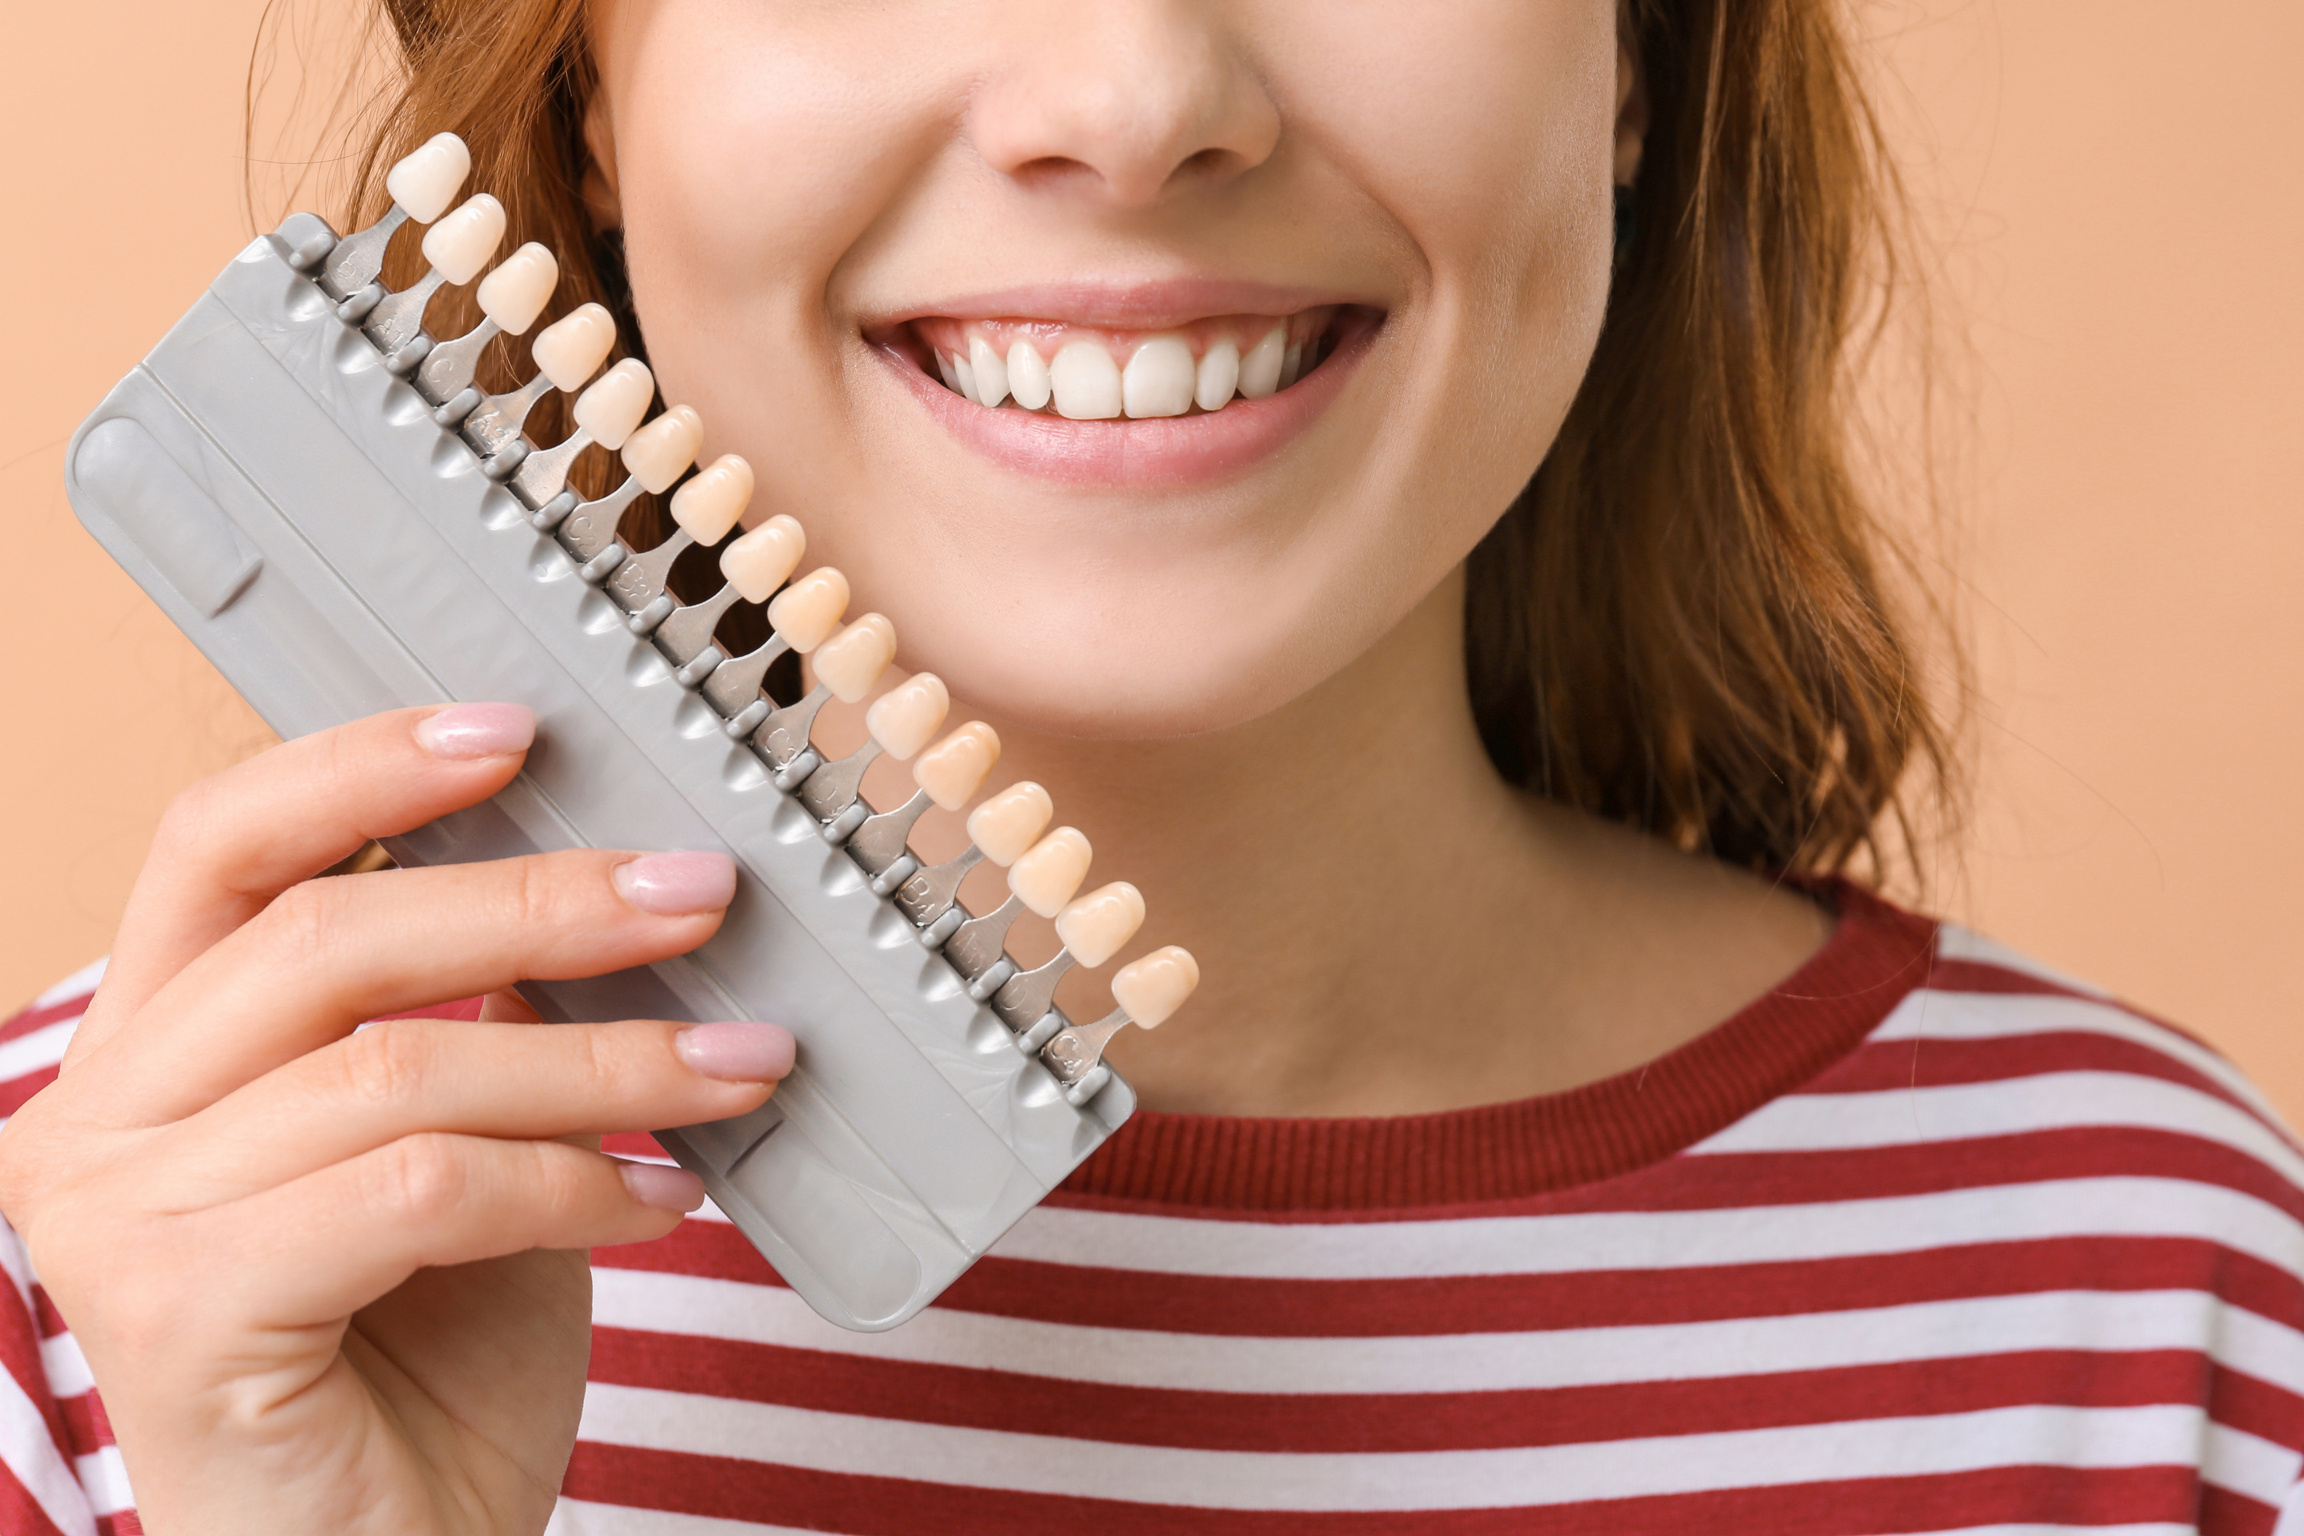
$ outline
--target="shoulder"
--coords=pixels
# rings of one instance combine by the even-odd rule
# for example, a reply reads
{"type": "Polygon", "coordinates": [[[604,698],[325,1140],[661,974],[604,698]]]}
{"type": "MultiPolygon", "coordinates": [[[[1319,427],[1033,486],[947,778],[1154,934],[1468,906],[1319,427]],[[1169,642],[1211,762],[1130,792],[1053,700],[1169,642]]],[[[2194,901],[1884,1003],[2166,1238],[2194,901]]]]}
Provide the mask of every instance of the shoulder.
{"type": "Polygon", "coordinates": [[[55,985],[0,1023],[0,1119],[12,1115],[27,1099],[53,1081],[70,1040],[103,974],[106,961],[99,959],[55,985]]]}

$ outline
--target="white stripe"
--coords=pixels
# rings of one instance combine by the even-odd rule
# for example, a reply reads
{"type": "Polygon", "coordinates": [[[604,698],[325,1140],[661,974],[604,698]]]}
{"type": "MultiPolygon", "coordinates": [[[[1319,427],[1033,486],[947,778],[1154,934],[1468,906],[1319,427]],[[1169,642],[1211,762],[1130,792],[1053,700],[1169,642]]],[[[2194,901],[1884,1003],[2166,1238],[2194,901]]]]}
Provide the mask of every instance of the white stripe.
{"type": "Polygon", "coordinates": [[[2204,1480],[2277,1508],[2296,1481],[2300,1467],[2304,1467],[2304,1454],[2229,1426],[2212,1423],[2205,1425],[2205,1438],[2199,1465],[2204,1480]]]}
{"type": "Polygon", "coordinates": [[[2099,1409],[2030,1406],[1978,1412],[1529,1448],[1381,1454],[1272,1454],[1130,1445],[868,1418],[596,1383],[588,1387],[580,1435],[595,1442],[785,1464],[842,1474],[906,1478],[964,1486],[1212,1508],[1286,1510],[1425,1510],[1524,1506],[1825,1481],[1954,1473],[2009,1465],[2096,1468],[2190,1464],[2201,1446],[2202,1414],[2188,1406],[2099,1409]]]}
{"type": "Polygon", "coordinates": [[[1691,1155],[1763,1152],[1834,1152],[2080,1128],[2111,1128],[2165,1131],[2219,1143],[2261,1162],[2291,1185],[2304,1184],[2304,1156],[2259,1121],[2211,1093],[2165,1079],[2115,1071],[2058,1071],[1990,1082],[1895,1088],[1866,1092],[1793,1094],[1780,1097],[1691,1150],[1691,1155]]]}
{"type": "Polygon", "coordinates": [[[40,1341],[39,1349],[44,1373],[52,1396],[60,1401],[81,1395],[94,1389],[92,1373],[73,1335],[68,1331],[40,1341]]]}
{"type": "Polygon", "coordinates": [[[1375,1394],[1544,1390],[1658,1380],[1692,1380],[2034,1350],[2107,1351],[2198,1350],[2225,1366],[2304,1394],[2304,1335],[2197,1291],[2035,1293],[1816,1314],[1556,1331],[1363,1337],[1238,1337],[1076,1326],[932,1308],[898,1330],[860,1335],[822,1321],[788,1290],[722,1280],[604,1269],[594,1270],[594,1319],[601,1326],[776,1346],[924,1365],[1011,1372],[1128,1388],[1259,1394],[1375,1394]]]}
{"type": "Polygon", "coordinates": [[[545,1536],[819,1536],[814,1533],[781,1526],[571,1500],[563,1496],[546,1528],[545,1536]]]}
{"type": "Polygon", "coordinates": [[[2098,998],[2108,998],[2112,995],[2098,987],[2050,967],[2025,954],[1959,925],[1943,924],[1938,931],[1937,954],[1940,959],[1963,961],[1995,966],[2098,998]]]}
{"type": "Polygon", "coordinates": [[[120,1454],[116,1446],[107,1446],[76,1458],[79,1478],[97,1515],[113,1515],[134,1508],[134,1499],[120,1454]]]}
{"type": "Polygon", "coordinates": [[[41,994],[29,1007],[36,1009],[49,1007],[80,994],[92,993],[100,981],[108,961],[107,957],[95,960],[41,994]]]}
{"type": "Polygon", "coordinates": [[[0,1369],[0,1460],[63,1536],[94,1536],[96,1526],[87,1491],[58,1450],[39,1408],[10,1372],[0,1369]]]}
{"type": "Polygon", "coordinates": [[[50,1024],[25,1035],[0,1043],[0,1082],[7,1082],[56,1065],[60,1062],[79,1020],[75,1017],[50,1024]]]}
{"type": "Polygon", "coordinates": [[[2291,1486],[2283,1500],[2273,1536],[2304,1536],[2304,1484],[2291,1486]]]}
{"type": "Polygon", "coordinates": [[[2038,995],[1929,992],[1908,996],[1868,1038],[1875,1043],[1918,1041],[1943,1040],[2005,1039],[2028,1034],[2087,1033],[2123,1040],[2155,1051],[2215,1082],[2270,1122],[2285,1127],[2285,1121],[2238,1068],[2219,1054],[2176,1032],[2117,1006],[2083,999],[2038,995]],[[1910,1005],[1920,996],[1930,1001],[1925,1010],[1910,1005]]]}
{"type": "Polygon", "coordinates": [[[2187,1238],[2228,1246],[2290,1271],[2300,1268],[2298,1224],[2278,1208],[2234,1190],[2177,1179],[2110,1177],[1997,1186],[1863,1200],[1692,1211],[1639,1211],[1435,1220],[1277,1223],[1161,1217],[1042,1206],[1027,1215],[992,1250],[1003,1257],[1056,1264],[1233,1278],[1369,1279],[1661,1269],[1913,1253],[1951,1244],[2130,1235],[2187,1238]]]}

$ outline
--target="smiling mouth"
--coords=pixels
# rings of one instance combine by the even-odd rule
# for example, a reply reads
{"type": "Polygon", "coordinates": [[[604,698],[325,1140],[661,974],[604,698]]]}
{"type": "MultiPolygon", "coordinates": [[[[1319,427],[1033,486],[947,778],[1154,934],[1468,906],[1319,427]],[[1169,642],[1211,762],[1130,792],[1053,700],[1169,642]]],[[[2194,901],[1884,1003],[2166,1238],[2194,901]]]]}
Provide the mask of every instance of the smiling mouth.
{"type": "Polygon", "coordinates": [[[984,409],[1093,421],[1214,415],[1237,401],[1259,401],[1300,384],[1347,344],[1380,326],[1383,312],[1363,305],[1325,304],[1282,315],[1237,314],[1208,317],[1156,331],[1119,331],[1032,318],[965,320],[931,316],[905,321],[877,339],[952,393],[984,409]]]}

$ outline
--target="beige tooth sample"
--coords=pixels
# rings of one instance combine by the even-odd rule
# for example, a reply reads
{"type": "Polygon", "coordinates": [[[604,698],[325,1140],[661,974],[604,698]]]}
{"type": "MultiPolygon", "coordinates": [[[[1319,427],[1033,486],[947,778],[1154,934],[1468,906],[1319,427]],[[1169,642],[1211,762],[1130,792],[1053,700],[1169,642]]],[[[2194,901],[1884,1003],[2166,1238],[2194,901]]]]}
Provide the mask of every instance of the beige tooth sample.
{"type": "Polygon", "coordinates": [[[949,690],[934,673],[918,672],[873,702],[866,712],[866,729],[885,754],[899,760],[907,760],[919,753],[942,723],[950,708],[949,690]]]}
{"type": "Polygon", "coordinates": [[[1057,412],[1070,419],[1114,419],[1123,413],[1121,373],[1102,342],[1078,339],[1060,348],[1050,366],[1051,391],[1057,412]]]}
{"type": "MultiPolygon", "coordinates": [[[[796,567],[805,549],[805,536],[800,524],[788,515],[777,514],[737,538],[720,554],[719,565],[724,578],[745,602],[760,603],[769,600],[796,567]]],[[[839,607],[845,608],[846,597],[843,580],[839,607]]],[[[826,621],[826,633],[837,616],[837,608],[832,620],[826,621]]],[[[678,517],[678,500],[675,496],[675,513],[678,517]]]]}
{"type": "Polygon", "coordinates": [[[1285,327],[1276,325],[1243,357],[1240,364],[1237,388],[1240,395],[1251,400],[1265,398],[1278,389],[1286,351],[1285,327]]]}
{"type": "Polygon", "coordinates": [[[1102,966],[1134,937],[1145,917],[1145,904],[1140,892],[1128,882],[1113,882],[1069,903],[1055,919],[1056,934],[1079,965],[1092,969],[1102,966]]]}
{"type": "Polygon", "coordinates": [[[1157,336],[1142,343],[1133,353],[1122,375],[1123,406],[1127,416],[1138,419],[1181,416],[1193,405],[1196,386],[1195,364],[1188,344],[1179,336],[1157,336]]]}
{"type": "Polygon", "coordinates": [[[1055,918],[1084,881],[1091,859],[1091,847],[1084,834],[1069,826],[1055,829],[1017,858],[1009,870],[1009,888],[1025,906],[1044,918],[1055,918]]]}
{"type": "Polygon", "coordinates": [[[1115,1003],[1138,1027],[1153,1029],[1173,1014],[1194,991],[1201,975],[1195,958],[1183,947],[1170,945],[1144,955],[1113,974],[1110,987],[1115,1003]]]}
{"type": "MultiPolygon", "coordinates": [[[[770,624],[793,651],[805,654],[825,643],[848,603],[851,594],[845,576],[834,567],[820,567],[776,594],[766,610],[770,624]]],[[[795,546],[793,562],[796,566],[798,550],[795,546]]]]}
{"type": "Polygon", "coordinates": [[[1008,867],[1029,850],[1053,816],[1053,802],[1047,791],[1036,783],[1023,780],[987,798],[968,818],[965,828],[974,845],[994,864],[1008,867]]]}
{"type": "Polygon", "coordinates": [[[415,151],[395,163],[386,176],[386,192],[418,224],[431,224],[447,209],[470,172],[470,150],[456,134],[444,132],[435,135],[415,151]]]}
{"type": "Polygon", "coordinates": [[[1008,367],[1001,355],[993,350],[983,336],[971,337],[969,362],[974,386],[974,396],[978,403],[988,408],[997,408],[1009,394],[1008,367]]]}
{"type": "Polygon", "coordinates": [[[1237,345],[1228,337],[1212,345],[1197,366],[1194,384],[1194,399],[1203,411],[1217,411],[1233,397],[1240,376],[1241,358],[1237,345]]]}
{"type": "Polygon", "coordinates": [[[495,197],[483,193],[470,198],[427,230],[421,244],[422,255],[452,284],[461,285],[471,282],[492,257],[506,230],[506,212],[495,197]]]}
{"type": "MultiPolygon", "coordinates": [[[[752,496],[756,479],[747,461],[735,454],[725,454],[685,483],[672,495],[670,511],[675,523],[700,545],[715,545],[733,528],[752,496]]],[[[625,456],[628,467],[631,462],[631,447],[628,443],[625,456]]]]}
{"type": "Polygon", "coordinates": [[[1053,395],[1049,368],[1036,348],[1027,340],[1020,339],[1009,347],[1006,359],[1006,382],[1018,405],[1029,410],[1040,410],[1048,405],[1053,395]]]}
{"type": "Polygon", "coordinates": [[[615,341],[615,325],[608,311],[598,303],[588,302],[540,331],[530,344],[532,362],[555,388],[568,393],[580,389],[605,360],[615,341]]]}
{"type": "MultiPolygon", "coordinates": [[[[622,457],[625,467],[649,493],[660,493],[671,487],[693,462],[702,440],[702,424],[699,414],[686,405],[676,405],[628,436],[622,445],[622,457]]],[[[716,538],[699,542],[717,542],[716,538]]]]}
{"type": "Polygon", "coordinates": [[[816,648],[812,660],[818,684],[846,703],[859,703],[866,697],[894,657],[896,642],[892,622],[880,614],[867,612],[816,648]]]}
{"type": "Polygon", "coordinates": [[[913,765],[914,781],[936,805],[948,811],[959,812],[979,789],[1000,756],[998,735],[984,722],[966,722],[920,755],[913,765]]]}
{"type": "Polygon", "coordinates": [[[624,359],[578,396],[571,412],[576,425],[609,450],[620,449],[639,424],[654,393],[653,379],[645,365],[634,359],[624,359]]]}
{"type": "Polygon", "coordinates": [[[559,274],[556,259],[548,248],[534,241],[522,245],[482,280],[476,294],[479,310],[503,332],[513,335],[522,335],[535,323],[557,284],[559,274]]]}

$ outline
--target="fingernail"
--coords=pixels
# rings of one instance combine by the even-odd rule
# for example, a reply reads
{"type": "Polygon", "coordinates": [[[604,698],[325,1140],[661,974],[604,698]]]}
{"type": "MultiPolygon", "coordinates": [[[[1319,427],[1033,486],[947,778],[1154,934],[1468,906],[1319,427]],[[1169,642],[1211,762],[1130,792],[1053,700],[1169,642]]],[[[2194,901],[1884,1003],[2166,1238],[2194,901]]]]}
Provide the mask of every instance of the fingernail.
{"type": "Polygon", "coordinates": [[[424,717],[413,730],[419,748],[438,759],[465,760],[522,752],[532,744],[535,727],[535,713],[526,706],[506,703],[477,703],[454,705],[424,717]]]}
{"type": "Polygon", "coordinates": [[[674,1040],[676,1054],[691,1070],[708,1077],[729,1081],[770,1082],[781,1079],[793,1068],[795,1040],[787,1030],[772,1024],[749,1022],[722,1022],[696,1025],[679,1031],[674,1040]]]}
{"type": "Polygon", "coordinates": [[[686,1213],[699,1209],[706,1197],[704,1185],[698,1177],[684,1169],[655,1164],[624,1162],[619,1165],[620,1174],[631,1196],[642,1204],[656,1209],[686,1213]]]}
{"type": "Polygon", "coordinates": [[[723,909],[731,899],[735,889],[735,871],[732,859],[726,854],[704,850],[651,854],[616,866],[612,875],[617,890],[630,905],[653,915],[686,915],[723,909]]]}

